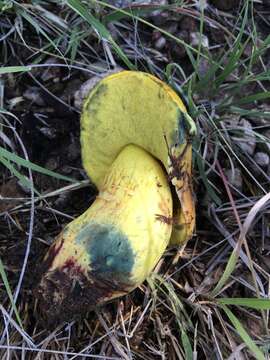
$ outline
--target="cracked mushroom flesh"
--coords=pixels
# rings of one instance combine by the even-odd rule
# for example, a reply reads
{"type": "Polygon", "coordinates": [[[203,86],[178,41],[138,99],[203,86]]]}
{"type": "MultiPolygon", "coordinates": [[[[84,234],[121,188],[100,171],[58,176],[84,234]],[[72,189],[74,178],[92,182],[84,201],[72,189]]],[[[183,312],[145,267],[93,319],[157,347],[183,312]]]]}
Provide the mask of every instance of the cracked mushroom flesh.
{"type": "Polygon", "coordinates": [[[168,245],[182,244],[192,236],[195,220],[195,214],[191,180],[191,163],[192,157],[191,134],[195,126],[190,118],[182,101],[172,89],[160,80],[146,73],[130,71],[123,71],[102,79],[89,93],[84,103],[81,119],[81,134],[82,156],[84,167],[91,180],[97,187],[99,192],[94,202],[87,211],[67,225],[57,238],[46,255],[43,263],[41,280],[36,289],[41,308],[48,319],[69,320],[94,308],[99,305],[130,292],[144,281],[154,268],[168,245]]]}

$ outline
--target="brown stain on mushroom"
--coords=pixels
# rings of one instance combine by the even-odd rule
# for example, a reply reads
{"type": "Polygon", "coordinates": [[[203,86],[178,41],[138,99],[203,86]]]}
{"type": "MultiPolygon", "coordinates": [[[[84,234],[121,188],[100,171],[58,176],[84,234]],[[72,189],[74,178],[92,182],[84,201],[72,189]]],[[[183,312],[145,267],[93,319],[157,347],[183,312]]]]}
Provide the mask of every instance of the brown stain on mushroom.
{"type": "Polygon", "coordinates": [[[80,267],[72,259],[68,259],[62,267],[48,273],[46,277],[42,279],[39,285],[35,290],[34,294],[38,297],[39,301],[38,305],[41,314],[43,314],[46,325],[53,326],[60,321],[70,321],[79,317],[80,315],[92,310],[97,306],[118,296],[128,293],[131,289],[127,284],[121,283],[109,278],[104,278],[94,273],[89,272],[85,275],[80,267]]]}

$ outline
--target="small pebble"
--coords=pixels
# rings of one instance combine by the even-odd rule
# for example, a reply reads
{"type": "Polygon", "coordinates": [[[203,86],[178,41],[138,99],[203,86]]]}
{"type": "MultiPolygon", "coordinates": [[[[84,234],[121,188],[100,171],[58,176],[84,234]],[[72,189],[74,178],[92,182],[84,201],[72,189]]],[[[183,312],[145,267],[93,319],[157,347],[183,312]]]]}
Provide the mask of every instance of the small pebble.
{"type": "Polygon", "coordinates": [[[154,45],[157,50],[160,50],[164,48],[166,44],[166,40],[165,37],[161,36],[160,38],[156,40],[154,45]]]}
{"type": "Polygon", "coordinates": [[[48,127],[42,127],[38,129],[40,130],[39,131],[46,137],[51,140],[56,138],[57,134],[57,133],[56,129],[48,127]]]}
{"type": "Polygon", "coordinates": [[[55,200],[54,204],[58,209],[61,208],[62,208],[68,204],[68,200],[70,199],[70,196],[68,192],[63,192],[65,193],[60,193],[60,194],[56,200],[55,200]]]}
{"type": "Polygon", "coordinates": [[[252,131],[252,127],[251,123],[247,120],[245,119],[241,119],[237,127],[242,130],[242,132],[241,137],[233,137],[234,140],[244,153],[246,153],[251,156],[253,155],[255,150],[256,144],[256,138],[253,132],[252,131]]]}
{"type": "Polygon", "coordinates": [[[255,153],[254,157],[254,161],[260,166],[264,168],[268,167],[269,163],[269,155],[266,153],[262,152],[258,152],[256,153],[255,153]]]}
{"type": "Polygon", "coordinates": [[[201,43],[201,46],[205,48],[209,48],[209,40],[207,36],[198,32],[191,32],[190,34],[191,42],[191,46],[196,47],[198,47],[201,43]]]}
{"type": "Polygon", "coordinates": [[[34,86],[27,88],[27,90],[23,93],[23,97],[28,100],[32,101],[34,103],[39,106],[45,106],[45,102],[42,97],[40,92],[40,88],[35,86],[34,86]]]}

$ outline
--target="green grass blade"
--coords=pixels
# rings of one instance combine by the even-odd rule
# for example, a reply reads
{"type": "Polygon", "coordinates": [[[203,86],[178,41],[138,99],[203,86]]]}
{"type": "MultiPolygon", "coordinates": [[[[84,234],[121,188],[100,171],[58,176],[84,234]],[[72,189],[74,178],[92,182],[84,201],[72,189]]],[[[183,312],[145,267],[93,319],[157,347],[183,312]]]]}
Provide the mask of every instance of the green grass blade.
{"type": "Polygon", "coordinates": [[[73,28],[71,31],[69,42],[65,53],[65,57],[70,51],[70,61],[72,65],[76,59],[77,54],[80,42],[83,36],[78,27],[73,28]]]}
{"type": "Polygon", "coordinates": [[[131,69],[135,70],[135,67],[117,44],[113,39],[110,33],[104,25],[89,12],[89,10],[82,5],[81,1],[77,0],[68,0],[67,5],[71,8],[86,21],[95,29],[102,38],[106,39],[110,43],[117,54],[119,56],[129,69],[131,69]]]}
{"type": "Polygon", "coordinates": [[[217,284],[213,290],[211,294],[212,297],[215,297],[219,292],[225,284],[234,270],[235,269],[238,258],[238,252],[236,251],[237,247],[236,247],[231,254],[226,266],[225,270],[217,284]]]}
{"type": "MultiPolygon", "coordinates": [[[[194,56],[193,55],[192,51],[188,48],[185,49],[191,63],[196,74],[198,74],[197,63],[197,62],[194,56]]],[[[199,54],[198,52],[197,55],[197,59],[199,55],[199,54]]]]}
{"type": "Polygon", "coordinates": [[[0,146],[0,156],[21,166],[32,169],[34,171],[62,180],[70,182],[76,182],[72,178],[62,175],[50,170],[44,168],[40,166],[35,164],[28,160],[26,160],[15,154],[7,150],[0,146]]]}
{"type": "MultiPolygon", "coordinates": [[[[23,175],[18,171],[16,169],[9,161],[4,158],[0,156],[0,161],[5,167],[9,169],[10,173],[18,178],[22,185],[30,189],[32,188],[32,185],[30,181],[23,175]]],[[[34,188],[35,193],[41,195],[35,190],[34,188]]]]}
{"type": "Polygon", "coordinates": [[[224,311],[230,320],[238,334],[240,336],[247,346],[258,360],[264,360],[265,358],[263,353],[260,349],[254,342],[238,319],[237,318],[226,305],[223,305],[222,307],[224,311]]]}
{"type": "Polygon", "coordinates": [[[0,75],[12,73],[21,72],[27,72],[32,70],[32,67],[30,66],[9,66],[5,67],[1,67],[0,70],[0,75]]]}
{"type": "Polygon", "coordinates": [[[270,112],[268,111],[262,111],[250,110],[244,109],[239,107],[231,106],[229,110],[232,113],[236,113],[241,115],[242,116],[260,117],[266,118],[270,118],[270,112]]]}
{"type": "Polygon", "coordinates": [[[35,28],[36,32],[41,34],[51,45],[60,55],[62,58],[63,60],[64,58],[64,56],[59,49],[56,44],[47,34],[40,26],[38,22],[25,11],[18,8],[17,11],[25,20],[35,28]]]}
{"type": "Polygon", "coordinates": [[[150,4],[146,6],[142,5],[132,9],[125,8],[124,11],[122,9],[118,10],[114,10],[112,13],[108,14],[103,17],[103,22],[106,24],[113,22],[119,21],[127,17],[137,16],[135,17],[146,15],[156,10],[165,10],[169,9],[172,5],[152,5],[150,4]]]}
{"type": "Polygon", "coordinates": [[[234,305],[247,307],[252,308],[258,310],[269,310],[270,308],[270,301],[269,299],[247,298],[221,298],[217,299],[218,304],[227,305],[234,305]]]}
{"type": "Polygon", "coordinates": [[[193,360],[193,353],[191,344],[189,339],[184,329],[182,329],[181,334],[181,339],[185,353],[185,359],[188,360],[193,360]]]}
{"type": "Polygon", "coordinates": [[[216,78],[215,82],[216,88],[219,88],[224,82],[229,75],[232,74],[235,69],[239,66],[239,63],[238,62],[243,53],[245,47],[246,46],[238,43],[238,41],[235,47],[235,48],[230,56],[229,60],[221,74],[216,78]]]}
{"type": "Polygon", "coordinates": [[[247,44],[250,40],[248,38],[245,43],[242,45],[241,43],[244,33],[248,18],[249,2],[246,2],[246,5],[244,9],[243,8],[244,14],[243,19],[242,21],[240,30],[230,55],[228,59],[228,61],[221,74],[216,78],[215,82],[216,88],[219,88],[225,80],[239,65],[238,61],[239,61],[247,44]]]}
{"type": "Polygon", "coordinates": [[[270,98],[270,91],[264,91],[266,92],[262,92],[252,95],[246,96],[237,100],[237,105],[240,105],[252,103],[256,101],[270,98]]]}
{"type": "Polygon", "coordinates": [[[209,196],[217,205],[221,205],[222,202],[220,198],[212,187],[205,173],[204,164],[203,166],[203,161],[200,154],[199,153],[199,146],[198,139],[195,138],[194,142],[195,156],[196,161],[198,168],[200,176],[205,187],[209,196]]]}
{"type": "Polygon", "coordinates": [[[3,263],[0,257],[0,274],[2,279],[8,296],[12,307],[15,314],[17,320],[21,328],[22,327],[23,327],[21,319],[15,303],[14,302],[11,289],[7,278],[3,263]]]}
{"type": "Polygon", "coordinates": [[[252,64],[255,64],[259,59],[267,50],[269,48],[270,42],[270,35],[268,35],[257,48],[256,47],[252,57],[252,64]]]}
{"type": "Polygon", "coordinates": [[[255,75],[247,79],[249,81],[261,81],[268,80],[269,82],[270,74],[270,70],[268,70],[266,71],[261,73],[257,75],[255,75]]]}
{"type": "MultiPolygon", "coordinates": [[[[161,28],[148,21],[147,21],[139,16],[134,15],[134,13],[131,13],[123,9],[119,9],[118,11],[129,17],[131,17],[133,21],[136,20],[141,23],[149,27],[158,31],[163,34],[167,37],[174,41],[178,44],[180,44],[186,48],[184,49],[189,49],[194,53],[198,54],[198,50],[176,36],[161,28]]],[[[95,3],[114,10],[116,9],[115,6],[109,4],[103,1],[95,0],[95,3]]],[[[201,53],[200,55],[205,58],[209,60],[207,55],[201,53]]]]}

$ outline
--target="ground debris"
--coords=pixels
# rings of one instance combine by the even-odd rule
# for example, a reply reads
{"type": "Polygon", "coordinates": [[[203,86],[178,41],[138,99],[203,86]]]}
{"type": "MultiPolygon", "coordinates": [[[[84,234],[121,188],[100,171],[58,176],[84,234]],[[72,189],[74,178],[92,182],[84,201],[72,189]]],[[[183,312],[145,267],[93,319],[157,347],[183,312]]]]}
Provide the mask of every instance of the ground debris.
{"type": "Polygon", "coordinates": [[[18,180],[15,178],[11,178],[6,182],[1,185],[0,186],[0,213],[5,212],[13,208],[20,203],[25,196],[25,194],[22,190],[18,183],[18,180]]]}

